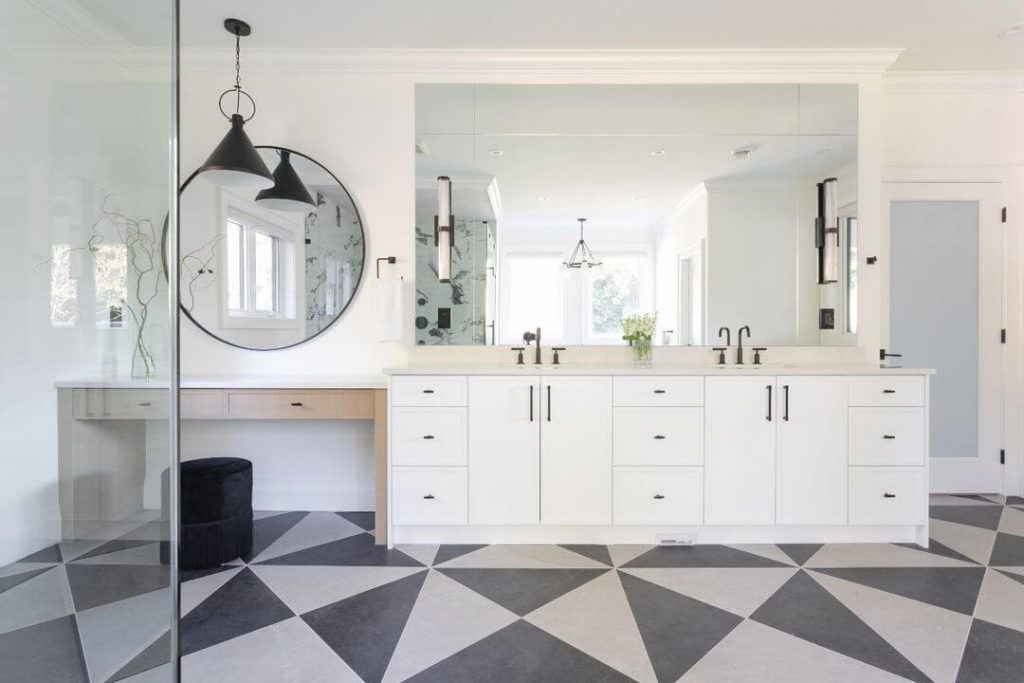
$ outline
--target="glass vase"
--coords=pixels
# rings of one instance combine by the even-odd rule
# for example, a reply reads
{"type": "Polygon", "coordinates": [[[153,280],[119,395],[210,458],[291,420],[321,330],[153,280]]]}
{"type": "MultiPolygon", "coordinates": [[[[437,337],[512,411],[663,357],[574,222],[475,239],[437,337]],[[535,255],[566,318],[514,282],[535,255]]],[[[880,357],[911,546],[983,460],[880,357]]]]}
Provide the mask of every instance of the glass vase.
{"type": "Polygon", "coordinates": [[[633,362],[633,366],[637,368],[650,368],[652,365],[652,343],[651,339],[637,339],[631,341],[631,345],[633,362]]]}

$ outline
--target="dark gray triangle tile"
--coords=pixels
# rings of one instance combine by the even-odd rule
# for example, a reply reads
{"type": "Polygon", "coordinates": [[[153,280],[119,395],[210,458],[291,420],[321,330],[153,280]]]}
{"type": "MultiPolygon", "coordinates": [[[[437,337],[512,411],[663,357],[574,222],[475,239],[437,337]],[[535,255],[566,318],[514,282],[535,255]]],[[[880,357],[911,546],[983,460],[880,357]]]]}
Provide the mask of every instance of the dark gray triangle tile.
{"type": "Polygon", "coordinates": [[[930,511],[930,518],[992,530],[998,529],[1003,506],[996,504],[990,505],[949,505],[931,506],[930,511]]]}
{"type": "Polygon", "coordinates": [[[153,541],[134,539],[120,539],[107,542],[83,554],[76,557],[70,561],[75,562],[137,547],[151,543],[153,541]]]}
{"type": "Polygon", "coordinates": [[[609,571],[604,569],[534,569],[528,568],[508,569],[439,568],[438,571],[518,615],[523,616],[609,571]]]}
{"type": "Polygon", "coordinates": [[[337,512],[336,514],[359,527],[365,531],[371,531],[375,529],[375,512],[369,511],[357,511],[355,512],[337,512]]]}
{"type": "Polygon", "coordinates": [[[986,570],[981,566],[958,568],[933,567],[830,568],[813,570],[835,577],[968,615],[972,615],[986,570]]]}
{"type": "Polygon", "coordinates": [[[408,577],[395,581],[301,615],[303,619],[366,683],[376,683],[381,681],[407,622],[428,572],[422,571],[408,577]]]}
{"type": "Polygon", "coordinates": [[[1024,576],[1010,572],[1005,571],[997,569],[999,573],[1015,581],[1024,585],[1024,576]]]}
{"type": "Polygon", "coordinates": [[[168,632],[149,645],[139,654],[132,659],[105,682],[114,683],[151,670],[170,662],[170,633],[168,632]]]}
{"type": "Polygon", "coordinates": [[[957,683],[1018,683],[1024,679],[1024,633],[978,619],[972,622],[957,678],[957,683]]]}
{"type": "Polygon", "coordinates": [[[1024,537],[1014,535],[1005,533],[998,533],[995,542],[989,562],[989,566],[1024,566],[1024,537]]]}
{"type": "Polygon", "coordinates": [[[1006,505],[1019,506],[1024,506],[1024,497],[1018,496],[1008,496],[1006,500],[1006,505]]]}
{"type": "Polygon", "coordinates": [[[179,571],[179,582],[183,583],[237,568],[235,565],[221,565],[219,566],[210,568],[193,570],[183,570],[179,571]]]}
{"type": "Polygon", "coordinates": [[[107,565],[70,563],[65,566],[69,584],[76,610],[81,611],[102,605],[158,590],[169,586],[170,576],[169,567],[162,565],[107,565]]]}
{"type": "Polygon", "coordinates": [[[288,512],[255,520],[253,524],[253,544],[252,551],[242,560],[249,562],[261,553],[309,514],[308,512],[288,512]]]}
{"type": "Polygon", "coordinates": [[[54,544],[38,551],[17,561],[20,563],[28,563],[35,562],[39,563],[48,562],[58,563],[63,562],[63,559],[59,544],[54,544]]]}
{"type": "Polygon", "coordinates": [[[723,545],[697,545],[678,547],[655,547],[624,565],[625,568],[662,568],[681,567],[696,568],[701,567],[716,568],[731,567],[735,568],[752,567],[785,567],[790,566],[765,557],[723,545]]]}
{"type": "Polygon", "coordinates": [[[804,570],[799,570],[788,582],[751,615],[750,619],[847,656],[921,683],[929,683],[929,679],[899,652],[866,624],[848,608],[807,575],[804,570]]]}
{"type": "Polygon", "coordinates": [[[709,651],[730,633],[743,619],[739,616],[689,597],[661,587],[619,570],[618,574],[652,665],[659,681],[676,681],[709,651]]]}
{"type": "Polygon", "coordinates": [[[579,650],[525,621],[519,620],[408,679],[406,683],[475,683],[499,680],[503,683],[627,683],[632,679],[579,650]]]}
{"type": "Polygon", "coordinates": [[[47,571],[53,569],[53,566],[34,569],[11,575],[0,577],[0,594],[25,582],[47,571]]]}
{"type": "Polygon", "coordinates": [[[183,656],[270,625],[295,615],[250,569],[244,568],[194,609],[182,618],[180,625],[181,652],[183,656]]]}
{"type": "Polygon", "coordinates": [[[65,683],[89,683],[74,615],[69,615],[0,635],[0,680],[4,683],[42,683],[51,681],[65,683]]]}
{"type": "Polygon", "coordinates": [[[433,564],[438,565],[482,548],[486,547],[486,545],[449,544],[440,546],[434,559],[433,564]]]}
{"type": "Polygon", "coordinates": [[[803,566],[807,561],[823,547],[823,544],[778,544],[778,547],[799,566],[803,566]]]}
{"type": "Polygon", "coordinates": [[[566,549],[575,552],[583,556],[610,567],[615,566],[606,545],[560,545],[566,549]]]}
{"type": "Polygon", "coordinates": [[[416,567],[424,565],[398,550],[390,550],[383,546],[376,545],[374,537],[369,534],[360,534],[281,556],[272,558],[256,564],[265,565],[373,566],[389,566],[416,567]]]}
{"type": "Polygon", "coordinates": [[[980,563],[933,539],[929,539],[929,547],[925,548],[913,543],[900,543],[894,544],[901,547],[917,551],[961,561],[976,565],[980,563]]]}
{"type": "Polygon", "coordinates": [[[957,498],[962,498],[968,500],[979,501],[984,503],[995,504],[999,504],[992,500],[983,496],[974,494],[951,494],[952,497],[957,498]]]}

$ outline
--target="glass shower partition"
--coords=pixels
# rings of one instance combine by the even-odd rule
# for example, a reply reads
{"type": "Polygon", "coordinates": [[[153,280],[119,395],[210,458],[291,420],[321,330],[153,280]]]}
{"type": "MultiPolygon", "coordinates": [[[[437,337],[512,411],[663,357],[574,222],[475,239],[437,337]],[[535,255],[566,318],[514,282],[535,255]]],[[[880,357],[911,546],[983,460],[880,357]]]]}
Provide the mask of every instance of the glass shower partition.
{"type": "Polygon", "coordinates": [[[176,520],[177,422],[177,289],[163,272],[163,249],[175,250],[175,229],[162,244],[163,223],[176,227],[176,5],[171,0],[130,3],[89,0],[59,3],[11,0],[0,6],[0,124],[5,162],[0,166],[0,310],[4,326],[0,339],[0,613],[0,680],[41,682],[177,681],[177,619],[176,520]]]}

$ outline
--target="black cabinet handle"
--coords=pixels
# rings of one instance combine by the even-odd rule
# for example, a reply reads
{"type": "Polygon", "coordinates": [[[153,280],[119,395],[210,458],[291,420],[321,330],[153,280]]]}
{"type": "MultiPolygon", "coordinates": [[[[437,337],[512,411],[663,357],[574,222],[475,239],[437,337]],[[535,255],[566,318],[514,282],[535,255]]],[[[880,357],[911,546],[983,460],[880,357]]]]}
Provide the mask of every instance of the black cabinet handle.
{"type": "Polygon", "coordinates": [[[655,389],[653,393],[658,394],[664,394],[667,392],[663,389],[655,389]]]}
{"type": "Polygon", "coordinates": [[[888,440],[893,440],[897,437],[894,435],[885,434],[884,436],[883,434],[883,439],[888,440]]]}
{"type": "Polygon", "coordinates": [[[789,421],[789,384],[783,385],[784,393],[784,408],[783,421],[789,421]]]}
{"type": "Polygon", "coordinates": [[[151,407],[153,403],[146,401],[148,402],[142,402],[138,403],[139,407],[151,407]]]}
{"type": "Polygon", "coordinates": [[[893,389],[883,389],[883,393],[886,394],[895,394],[897,390],[893,389]]]}
{"type": "Polygon", "coordinates": [[[422,393],[427,394],[433,394],[436,392],[432,389],[424,389],[422,393]]]}
{"type": "Polygon", "coordinates": [[[546,386],[547,396],[547,413],[546,418],[548,422],[551,422],[551,401],[552,403],[551,385],[550,384],[546,386]]]}
{"type": "Polygon", "coordinates": [[[656,500],[661,500],[665,498],[666,497],[660,494],[657,494],[652,497],[656,500]]]}
{"type": "Polygon", "coordinates": [[[423,438],[425,440],[432,440],[435,438],[434,435],[424,435],[423,438]]]}
{"type": "Polygon", "coordinates": [[[773,389],[772,385],[767,385],[767,394],[768,400],[767,411],[767,415],[766,417],[767,421],[772,421],[772,393],[773,389]]]}
{"type": "Polygon", "coordinates": [[[895,498],[896,496],[895,494],[889,493],[887,492],[883,494],[884,499],[885,498],[895,498]]]}
{"type": "Polygon", "coordinates": [[[293,407],[302,407],[304,403],[300,402],[293,402],[289,404],[293,407]]]}
{"type": "Polygon", "coordinates": [[[435,496],[431,494],[428,494],[423,496],[423,499],[428,500],[434,500],[435,498],[435,496]]]}
{"type": "Polygon", "coordinates": [[[534,421],[534,386],[531,384],[529,388],[529,421],[532,422],[534,421]]]}
{"type": "Polygon", "coordinates": [[[654,438],[656,440],[663,440],[667,438],[663,435],[659,434],[657,435],[655,435],[654,438]]]}

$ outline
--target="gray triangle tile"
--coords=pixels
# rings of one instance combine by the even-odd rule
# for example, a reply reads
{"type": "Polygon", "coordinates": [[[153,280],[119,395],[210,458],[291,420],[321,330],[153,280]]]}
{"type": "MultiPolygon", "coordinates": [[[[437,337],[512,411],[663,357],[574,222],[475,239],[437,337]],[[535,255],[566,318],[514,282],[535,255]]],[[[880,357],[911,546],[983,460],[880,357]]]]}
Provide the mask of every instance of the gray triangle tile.
{"type": "MultiPolygon", "coordinates": [[[[133,683],[135,679],[144,673],[156,670],[170,661],[170,631],[161,635],[115,673],[106,683],[118,683],[122,681],[133,683]]],[[[168,677],[154,679],[164,683],[170,680],[168,677]]]]}
{"type": "Polygon", "coordinates": [[[695,546],[671,547],[660,546],[654,548],[623,565],[624,568],[693,567],[785,567],[789,565],[755,554],[723,545],[697,545],[695,546]]]}
{"type": "Polygon", "coordinates": [[[215,574],[235,569],[245,565],[243,564],[226,564],[211,568],[194,570],[185,570],[179,571],[179,580],[182,584],[215,574]]]}
{"type": "Polygon", "coordinates": [[[63,565],[56,565],[49,571],[40,574],[0,594],[0,634],[24,628],[31,625],[59,618],[75,612],[74,605],[63,565]]]}
{"type": "Polygon", "coordinates": [[[658,681],[676,681],[742,622],[742,617],[643,580],[619,570],[618,574],[658,681]]]}
{"type": "Polygon", "coordinates": [[[779,591],[754,612],[751,619],[834,651],[920,683],[929,683],[929,678],[844,605],[806,574],[804,570],[799,570],[779,591]]]}
{"type": "MultiPolygon", "coordinates": [[[[607,565],[556,545],[509,545],[497,544],[482,547],[447,560],[443,563],[435,557],[435,566],[442,565],[446,568],[488,568],[492,569],[505,568],[583,568],[608,569],[607,565]]],[[[446,546],[441,547],[439,555],[445,550],[446,546]]]]}
{"type": "Polygon", "coordinates": [[[123,678],[109,681],[106,683],[167,683],[173,680],[173,676],[170,663],[166,663],[155,668],[148,669],[139,673],[123,678]]]}
{"type": "Polygon", "coordinates": [[[375,512],[371,511],[359,511],[355,512],[337,512],[336,514],[366,531],[372,531],[375,527],[375,512]]]}
{"type": "Polygon", "coordinates": [[[657,568],[635,569],[624,568],[620,570],[654,584],[744,617],[752,613],[792,577],[797,567],[778,568],[657,568]]]}
{"type": "Polygon", "coordinates": [[[108,541],[69,560],[75,562],[110,554],[153,543],[152,541],[127,539],[129,540],[118,540],[108,541]]]}
{"type": "Polygon", "coordinates": [[[295,613],[300,615],[378,587],[407,577],[422,571],[423,567],[312,566],[266,565],[254,565],[249,568],[295,613]]]}
{"type": "Polygon", "coordinates": [[[965,556],[975,563],[984,565],[988,563],[996,537],[996,532],[986,529],[932,519],[929,524],[929,532],[931,539],[965,556]]]}
{"type": "Polygon", "coordinates": [[[102,565],[82,563],[64,565],[76,609],[82,611],[112,602],[159,590],[168,586],[170,578],[169,567],[162,565],[102,565]]]}
{"type": "Polygon", "coordinates": [[[973,615],[977,618],[1012,629],[1024,632],[1024,577],[992,569],[988,569],[979,595],[976,608],[973,615]]]}
{"type": "Polygon", "coordinates": [[[839,544],[827,544],[806,562],[805,567],[810,568],[833,567],[976,567],[975,563],[970,563],[922,551],[918,547],[911,548],[893,544],[866,544],[843,543],[839,544]]]}
{"type": "Polygon", "coordinates": [[[242,567],[223,567],[224,571],[209,574],[180,585],[180,615],[184,616],[193,610],[238,574],[242,567]]]}
{"type": "Polygon", "coordinates": [[[109,565],[115,564],[126,565],[156,565],[161,564],[160,550],[161,542],[141,542],[123,549],[92,556],[76,559],[73,564],[82,564],[109,565]]]}
{"type": "Polygon", "coordinates": [[[1024,536],[1024,510],[1019,510],[1012,507],[1008,506],[1003,508],[1003,512],[998,529],[999,532],[1017,535],[1024,536]]]}
{"type": "Polygon", "coordinates": [[[824,544],[779,544],[778,546],[797,566],[802,566],[822,548],[824,544]]]}
{"type": "Polygon", "coordinates": [[[995,496],[989,496],[977,494],[951,494],[953,498],[975,501],[985,503],[1002,504],[1002,500],[995,496]]]}
{"type": "Polygon", "coordinates": [[[957,683],[975,683],[980,682],[1007,683],[1021,681],[1024,670],[1024,633],[993,624],[980,619],[975,619],[972,625],[957,678],[957,683]]]}
{"type": "Polygon", "coordinates": [[[287,512],[255,520],[253,524],[253,544],[251,552],[244,558],[247,563],[262,553],[273,543],[308,515],[308,512],[287,512]]]}
{"type": "Polygon", "coordinates": [[[401,544],[394,548],[408,555],[425,566],[432,566],[440,546],[435,544],[401,544]]]}
{"type": "Polygon", "coordinates": [[[960,561],[967,563],[977,564],[976,561],[939,542],[933,538],[929,540],[929,548],[923,548],[917,544],[909,543],[900,543],[895,545],[913,550],[927,553],[960,561]]]}
{"type": "Polygon", "coordinates": [[[762,543],[758,544],[731,544],[728,547],[755,555],[781,564],[788,567],[796,566],[793,560],[775,544],[769,544],[762,543]]]}
{"type": "Polygon", "coordinates": [[[1024,497],[1010,495],[1012,496],[1007,496],[1006,505],[1019,506],[1024,506],[1024,497]]]}
{"type": "Polygon", "coordinates": [[[59,544],[53,544],[31,554],[17,561],[23,563],[39,562],[56,563],[63,562],[63,558],[59,544]]]}
{"type": "Polygon", "coordinates": [[[522,616],[598,577],[610,569],[506,569],[450,568],[441,567],[438,571],[516,614],[522,616]]]}
{"type": "Polygon", "coordinates": [[[577,553],[595,561],[606,565],[610,567],[614,566],[612,559],[607,546],[601,545],[580,545],[564,544],[559,547],[561,547],[577,553]]]}
{"type": "Polygon", "coordinates": [[[0,577],[0,594],[1,594],[49,570],[53,569],[53,566],[35,567],[19,573],[0,577]]]}
{"type": "Polygon", "coordinates": [[[818,572],[850,581],[968,615],[973,612],[986,571],[984,567],[964,568],[921,567],[913,568],[870,567],[866,568],[828,568],[813,570],[818,572]]]}
{"type": "Polygon", "coordinates": [[[257,564],[274,565],[376,566],[423,566],[419,562],[398,550],[390,550],[383,546],[376,545],[373,535],[363,533],[336,541],[270,559],[257,564]]]}
{"type": "Polygon", "coordinates": [[[382,680],[427,575],[425,570],[414,575],[384,585],[302,615],[303,619],[338,656],[367,683],[378,683],[382,680]]]}
{"type": "Polygon", "coordinates": [[[1024,566],[1024,537],[1003,533],[998,533],[996,539],[989,562],[989,566],[1024,566]]]}
{"type": "Polygon", "coordinates": [[[0,578],[3,578],[30,571],[41,569],[51,568],[59,565],[59,563],[28,563],[16,562],[11,564],[0,566],[0,578]]]}
{"type": "Polygon", "coordinates": [[[180,620],[180,647],[182,655],[187,655],[291,617],[293,613],[270,589],[265,586],[251,570],[244,568],[210,596],[180,620]]]}
{"type": "Polygon", "coordinates": [[[480,672],[500,672],[501,683],[567,683],[577,681],[591,683],[626,683],[632,679],[525,621],[519,620],[409,679],[409,683],[477,683],[481,681],[480,672]]]}
{"type": "Polygon", "coordinates": [[[1013,573],[1004,569],[997,569],[1000,573],[1024,585],[1024,574],[1019,574],[1013,573]]]}
{"type": "Polygon", "coordinates": [[[260,553],[249,561],[257,563],[276,557],[365,533],[359,527],[334,513],[326,512],[310,512],[289,528],[260,553]]]}
{"type": "Polygon", "coordinates": [[[91,680],[105,682],[170,627],[171,615],[171,597],[169,588],[101,606],[76,614],[82,648],[91,680]]]}
{"type": "Polygon", "coordinates": [[[957,506],[952,505],[932,506],[930,510],[930,518],[993,530],[997,530],[1002,513],[1002,505],[987,505],[957,506]]]}
{"type": "Polygon", "coordinates": [[[624,565],[655,547],[652,545],[608,545],[609,554],[613,561],[613,566],[620,567],[624,565]]]}
{"type": "Polygon", "coordinates": [[[944,506],[964,506],[991,505],[996,504],[992,501],[983,499],[966,498],[956,494],[931,494],[929,497],[929,507],[944,506]]]}
{"type": "Polygon", "coordinates": [[[69,615],[0,635],[0,681],[7,683],[18,683],[58,681],[62,683],[90,683],[79,644],[74,615],[69,615]]]}

